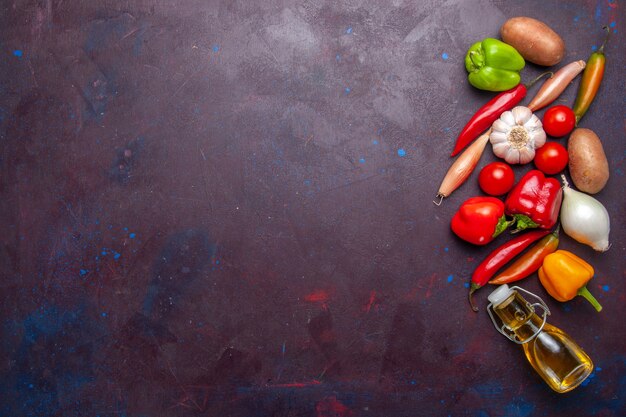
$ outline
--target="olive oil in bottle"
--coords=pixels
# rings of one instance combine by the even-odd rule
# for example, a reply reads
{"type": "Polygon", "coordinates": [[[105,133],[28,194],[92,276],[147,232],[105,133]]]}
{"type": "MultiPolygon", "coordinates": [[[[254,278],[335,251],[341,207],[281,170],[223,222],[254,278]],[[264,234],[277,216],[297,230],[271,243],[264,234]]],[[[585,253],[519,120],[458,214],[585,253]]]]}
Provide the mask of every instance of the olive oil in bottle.
{"type": "Polygon", "coordinates": [[[590,358],[574,340],[563,331],[547,323],[546,318],[550,313],[545,303],[537,296],[518,287],[510,287],[506,284],[499,287],[488,296],[490,303],[487,308],[488,312],[498,331],[516,343],[521,344],[528,360],[535,370],[554,391],[561,393],[567,392],[577,387],[590,375],[593,369],[593,364],[590,358]],[[521,293],[537,299],[539,303],[530,304],[521,293]],[[539,316],[535,312],[535,307],[542,307],[543,315],[539,316]],[[499,318],[500,326],[496,320],[493,313],[499,318]]]}

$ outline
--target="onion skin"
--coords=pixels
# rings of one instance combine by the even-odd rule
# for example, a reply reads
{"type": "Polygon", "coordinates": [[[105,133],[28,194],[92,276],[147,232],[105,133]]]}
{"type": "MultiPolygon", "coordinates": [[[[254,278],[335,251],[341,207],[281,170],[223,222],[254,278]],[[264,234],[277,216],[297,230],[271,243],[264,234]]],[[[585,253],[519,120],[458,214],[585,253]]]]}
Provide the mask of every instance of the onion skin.
{"type": "Polygon", "coordinates": [[[438,190],[437,197],[441,200],[433,202],[437,205],[440,205],[443,198],[447,197],[461,185],[464,183],[475,168],[483,153],[491,132],[491,128],[473,142],[457,159],[448,170],[438,190]]]}
{"type": "Polygon", "coordinates": [[[563,200],[561,208],[560,217],[561,226],[564,232],[578,242],[587,245],[600,252],[606,252],[609,248],[610,219],[606,208],[596,199],[589,195],[573,189],[569,187],[564,177],[563,178],[565,185],[563,188],[563,200]]]}
{"type": "Polygon", "coordinates": [[[562,92],[564,91],[574,78],[584,70],[586,66],[586,62],[582,60],[578,60],[566,65],[557,71],[552,77],[545,81],[527,107],[531,109],[534,112],[550,104],[559,97],[562,92]]]}

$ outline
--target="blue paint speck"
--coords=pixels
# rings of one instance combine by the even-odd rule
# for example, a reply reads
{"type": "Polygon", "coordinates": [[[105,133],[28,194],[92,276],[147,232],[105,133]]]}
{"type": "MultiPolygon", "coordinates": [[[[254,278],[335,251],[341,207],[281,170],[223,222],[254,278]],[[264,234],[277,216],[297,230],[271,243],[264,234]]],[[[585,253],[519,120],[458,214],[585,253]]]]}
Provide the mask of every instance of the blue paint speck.
{"type": "Polygon", "coordinates": [[[364,159],[363,157],[359,159],[359,162],[363,164],[364,163],[366,162],[365,157],[364,159]]]}
{"type": "Polygon", "coordinates": [[[335,58],[337,62],[340,62],[341,61],[341,57],[340,54],[337,54],[335,58]]]}
{"type": "Polygon", "coordinates": [[[136,237],[136,233],[130,233],[129,236],[130,239],[134,239],[136,237]]]}
{"type": "Polygon", "coordinates": [[[212,48],[213,52],[218,52],[220,50],[220,46],[216,44],[217,45],[213,45],[212,48]]]}
{"type": "Polygon", "coordinates": [[[593,45],[591,48],[592,51],[595,51],[599,48],[595,45],[593,45]]]}
{"type": "Polygon", "coordinates": [[[446,246],[444,249],[445,252],[448,252],[449,250],[448,246],[447,248],[446,246]]]}
{"type": "Polygon", "coordinates": [[[33,385],[32,383],[27,386],[31,389],[35,388],[34,387],[34,383],[33,385]]]}
{"type": "Polygon", "coordinates": [[[346,28],[345,33],[348,34],[352,34],[353,28],[350,26],[346,28]]]}
{"type": "Polygon", "coordinates": [[[602,288],[605,292],[608,292],[610,290],[610,286],[608,285],[603,285],[602,288]]]}
{"type": "Polygon", "coordinates": [[[444,53],[441,54],[441,56],[443,60],[447,60],[449,58],[448,54],[444,52],[444,53]]]}
{"type": "Polygon", "coordinates": [[[107,251],[103,249],[101,253],[102,256],[106,256],[107,255],[107,251]]]}
{"type": "Polygon", "coordinates": [[[124,227],[123,229],[124,231],[128,231],[129,230],[128,227],[124,227]]]}
{"type": "Polygon", "coordinates": [[[80,269],[79,273],[80,273],[81,276],[83,276],[87,275],[89,271],[86,269],[80,269]]]}
{"type": "Polygon", "coordinates": [[[397,152],[398,156],[403,157],[406,155],[406,151],[404,149],[400,148],[397,152]]]}
{"type": "Polygon", "coordinates": [[[616,22],[614,21],[612,22],[611,22],[609,26],[612,28],[616,26],[616,22]]]}
{"type": "Polygon", "coordinates": [[[352,90],[348,87],[347,87],[345,89],[344,88],[345,94],[349,94],[351,91],[352,90]]]}
{"type": "Polygon", "coordinates": [[[102,312],[101,315],[103,317],[107,317],[107,313],[106,312],[102,312]]]}
{"type": "Polygon", "coordinates": [[[306,186],[310,186],[311,184],[311,180],[307,179],[305,180],[304,181],[304,185],[306,186]]]}
{"type": "Polygon", "coordinates": [[[121,256],[121,254],[116,252],[114,255],[114,259],[116,260],[120,258],[121,256]]]}
{"type": "Polygon", "coordinates": [[[23,51],[21,50],[14,50],[13,53],[14,56],[18,57],[18,58],[23,56],[23,51]]]}
{"type": "Polygon", "coordinates": [[[595,372],[592,372],[581,384],[583,387],[588,385],[595,376],[595,372]]]}
{"type": "Polygon", "coordinates": [[[469,288],[470,287],[470,283],[466,282],[465,281],[464,286],[465,288],[469,288]]]}
{"type": "Polygon", "coordinates": [[[449,275],[447,278],[447,282],[450,283],[453,281],[453,275],[449,275]]]}

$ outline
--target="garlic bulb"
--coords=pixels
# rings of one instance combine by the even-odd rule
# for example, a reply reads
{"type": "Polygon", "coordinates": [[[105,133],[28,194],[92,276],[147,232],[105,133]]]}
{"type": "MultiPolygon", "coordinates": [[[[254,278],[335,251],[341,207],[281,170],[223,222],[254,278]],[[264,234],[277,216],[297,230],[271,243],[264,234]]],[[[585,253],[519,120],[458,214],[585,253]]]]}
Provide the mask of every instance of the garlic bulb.
{"type": "Polygon", "coordinates": [[[494,154],[499,157],[505,159],[508,164],[525,164],[531,162],[535,155],[535,150],[545,144],[546,136],[540,120],[529,108],[522,106],[517,106],[510,111],[506,111],[501,114],[500,118],[493,123],[490,138],[494,154]]]}
{"type": "Polygon", "coordinates": [[[603,204],[593,197],[582,192],[570,188],[564,176],[562,176],[565,185],[563,188],[563,199],[560,214],[560,221],[564,232],[578,242],[590,246],[596,251],[603,252],[609,249],[610,218],[607,211],[603,204]]]}

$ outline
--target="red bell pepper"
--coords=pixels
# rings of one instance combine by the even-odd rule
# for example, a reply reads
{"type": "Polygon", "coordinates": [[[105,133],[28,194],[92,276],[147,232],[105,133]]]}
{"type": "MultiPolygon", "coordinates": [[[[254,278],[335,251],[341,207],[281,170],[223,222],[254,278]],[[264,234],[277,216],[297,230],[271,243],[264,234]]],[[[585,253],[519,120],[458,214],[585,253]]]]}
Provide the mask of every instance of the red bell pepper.
{"type": "Polygon", "coordinates": [[[505,201],[505,214],[513,217],[516,223],[516,227],[515,231],[519,231],[529,228],[551,229],[557,222],[563,194],[560,182],[554,178],[546,177],[540,170],[532,170],[525,174],[509,193],[505,201]]]}
{"type": "Polygon", "coordinates": [[[490,242],[507,228],[512,223],[506,219],[504,212],[504,203],[496,197],[472,197],[463,202],[458,210],[452,218],[451,223],[451,228],[454,233],[462,239],[468,242],[478,245],[484,245],[490,242]]]}

